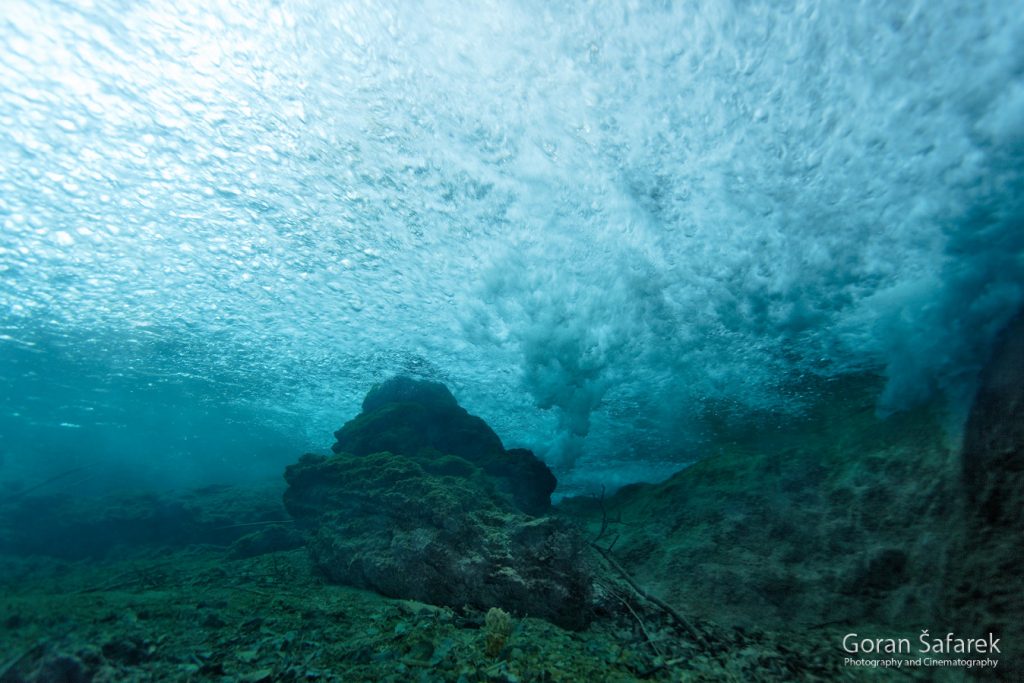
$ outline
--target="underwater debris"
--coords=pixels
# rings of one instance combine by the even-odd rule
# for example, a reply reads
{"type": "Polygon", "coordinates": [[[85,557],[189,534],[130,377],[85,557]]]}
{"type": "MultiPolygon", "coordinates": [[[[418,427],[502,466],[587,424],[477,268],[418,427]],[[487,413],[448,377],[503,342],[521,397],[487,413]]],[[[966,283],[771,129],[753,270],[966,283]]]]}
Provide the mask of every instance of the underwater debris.
{"type": "MultiPolygon", "coordinates": [[[[17,503],[31,494],[39,490],[65,480],[70,476],[88,469],[82,465],[50,476],[42,481],[27,487],[19,488],[8,493],[0,498],[0,505],[12,505],[17,503]]],[[[3,453],[0,451],[0,466],[3,462],[3,453]]],[[[11,486],[13,482],[6,482],[6,486],[11,486]]]]}
{"type": "Polygon", "coordinates": [[[651,603],[669,615],[684,628],[693,637],[694,641],[706,649],[710,649],[704,637],[689,620],[673,607],[663,600],[641,587],[613,556],[610,551],[592,543],[591,546],[601,554],[604,558],[619,574],[638,596],[651,603]]]}
{"type": "Polygon", "coordinates": [[[292,527],[274,523],[258,531],[246,535],[238,539],[230,545],[229,558],[238,559],[279,552],[301,547],[304,543],[302,535],[292,527]]]}

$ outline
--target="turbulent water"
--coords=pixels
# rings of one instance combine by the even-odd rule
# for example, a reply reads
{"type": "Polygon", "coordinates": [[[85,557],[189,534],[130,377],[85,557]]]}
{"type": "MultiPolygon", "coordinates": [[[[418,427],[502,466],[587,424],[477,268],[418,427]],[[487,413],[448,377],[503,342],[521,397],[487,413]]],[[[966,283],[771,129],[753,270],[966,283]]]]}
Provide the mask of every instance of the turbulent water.
{"type": "Polygon", "coordinates": [[[816,382],[852,371],[878,371],[887,380],[876,407],[889,413],[939,393],[967,392],[994,334],[1024,300],[1024,25],[1020,2],[753,1],[548,3],[487,1],[458,8],[438,2],[4,0],[0,31],[0,455],[9,472],[99,461],[176,480],[278,470],[304,448],[324,449],[372,383],[397,372],[442,380],[512,446],[531,446],[560,471],[611,482],[653,476],[700,454],[702,417],[709,412],[800,411],[816,382]]]}

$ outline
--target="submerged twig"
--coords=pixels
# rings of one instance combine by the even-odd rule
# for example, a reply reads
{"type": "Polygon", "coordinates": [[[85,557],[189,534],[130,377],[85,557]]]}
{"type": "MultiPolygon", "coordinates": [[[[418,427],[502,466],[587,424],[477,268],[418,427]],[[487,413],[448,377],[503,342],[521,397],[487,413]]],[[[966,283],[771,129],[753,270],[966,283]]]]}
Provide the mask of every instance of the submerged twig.
{"type": "Polygon", "coordinates": [[[45,645],[47,639],[40,639],[40,640],[24,649],[18,654],[0,665],[0,681],[15,680],[21,680],[12,676],[12,672],[19,663],[34,652],[42,649],[45,645]]]}
{"type": "Polygon", "coordinates": [[[79,466],[52,476],[45,480],[37,484],[10,495],[6,498],[6,503],[12,503],[17,502],[24,498],[29,494],[35,491],[58,481],[85,469],[85,466],[79,466]]]}
{"type": "Polygon", "coordinates": [[[710,649],[702,634],[698,631],[688,619],[666,602],[642,588],[610,553],[595,543],[589,544],[601,554],[604,558],[623,578],[627,583],[637,594],[665,611],[684,627],[705,650],[710,649]]]}
{"type": "MultiPolygon", "coordinates": [[[[264,597],[271,597],[268,593],[254,589],[236,585],[229,584],[224,587],[235,590],[246,592],[264,597]]],[[[277,594],[282,594],[292,595],[289,593],[278,591],[277,594]]]]}
{"type": "Polygon", "coordinates": [[[636,620],[646,640],[650,645],[658,657],[662,658],[663,654],[658,647],[647,629],[645,624],[641,618],[625,598],[618,595],[616,596],[633,616],[636,620]]]}
{"type": "Polygon", "coordinates": [[[166,575],[158,572],[174,563],[171,562],[163,562],[147,567],[134,567],[111,578],[106,583],[79,590],[78,594],[84,594],[118,589],[141,584],[147,584],[152,587],[166,580],[166,575]]]}
{"type": "Polygon", "coordinates": [[[687,657],[680,657],[669,660],[664,660],[655,664],[655,665],[637,675],[641,678],[648,678],[659,671],[666,668],[670,668],[679,664],[681,664],[687,661],[687,657]]]}

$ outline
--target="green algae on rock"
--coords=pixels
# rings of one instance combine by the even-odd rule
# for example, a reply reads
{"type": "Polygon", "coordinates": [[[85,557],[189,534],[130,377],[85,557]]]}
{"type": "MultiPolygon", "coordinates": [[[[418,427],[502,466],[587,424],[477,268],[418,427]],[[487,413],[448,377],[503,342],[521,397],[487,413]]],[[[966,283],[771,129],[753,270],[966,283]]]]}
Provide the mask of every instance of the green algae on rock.
{"type": "Polygon", "coordinates": [[[467,412],[443,384],[398,376],[372,388],[363,401],[361,413],[335,432],[336,443],[331,448],[336,453],[348,453],[359,456],[385,451],[410,456],[422,454],[458,456],[475,464],[493,478],[499,490],[511,497],[517,507],[528,514],[537,515],[545,513],[550,508],[550,494],[555,490],[556,480],[546,465],[527,449],[505,449],[499,437],[482,419],[467,412]]]}

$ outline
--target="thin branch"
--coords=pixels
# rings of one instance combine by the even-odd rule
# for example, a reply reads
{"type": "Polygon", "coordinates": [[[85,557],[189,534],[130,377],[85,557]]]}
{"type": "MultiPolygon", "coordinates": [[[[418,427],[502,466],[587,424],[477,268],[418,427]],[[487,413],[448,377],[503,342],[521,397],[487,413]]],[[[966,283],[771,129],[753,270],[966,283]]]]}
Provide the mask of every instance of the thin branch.
{"type": "Polygon", "coordinates": [[[49,485],[87,468],[84,466],[80,466],[57,474],[48,478],[40,483],[13,493],[6,498],[5,502],[12,503],[19,501],[24,498],[29,494],[39,489],[49,485]]]}
{"type": "Polygon", "coordinates": [[[33,653],[42,650],[46,643],[46,639],[40,639],[39,641],[25,648],[18,654],[0,665],[0,681],[15,680],[21,680],[14,676],[14,670],[20,662],[33,653]]]}
{"type": "Polygon", "coordinates": [[[648,678],[662,669],[669,668],[688,661],[688,657],[679,657],[669,660],[665,660],[659,663],[656,663],[654,666],[647,670],[638,674],[639,678],[648,678]]]}
{"type": "Polygon", "coordinates": [[[599,552],[610,565],[617,570],[623,578],[638,595],[664,610],[686,629],[701,646],[706,650],[710,649],[702,634],[698,631],[688,619],[663,600],[649,593],[639,585],[609,552],[594,543],[590,543],[592,547],[599,552]]]}
{"type": "Polygon", "coordinates": [[[623,597],[616,595],[617,597],[637,621],[646,640],[651,646],[658,657],[663,658],[663,654],[658,647],[648,631],[644,622],[628,602],[623,597]]]}

